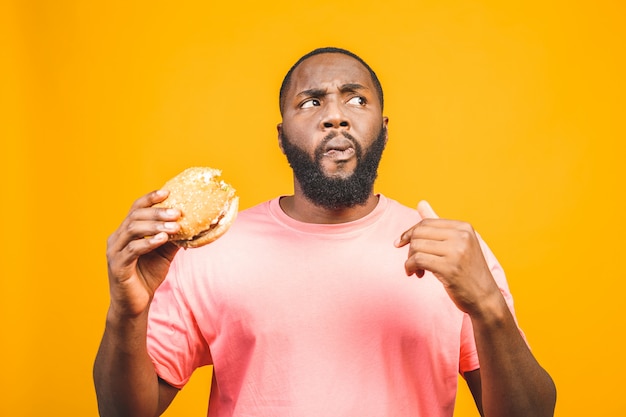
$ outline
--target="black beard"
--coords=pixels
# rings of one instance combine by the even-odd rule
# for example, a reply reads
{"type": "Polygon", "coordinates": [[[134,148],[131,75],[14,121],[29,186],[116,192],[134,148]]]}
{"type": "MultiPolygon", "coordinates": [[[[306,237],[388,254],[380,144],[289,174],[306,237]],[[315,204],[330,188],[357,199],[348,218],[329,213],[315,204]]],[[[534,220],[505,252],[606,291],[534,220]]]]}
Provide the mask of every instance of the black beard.
{"type": "Polygon", "coordinates": [[[364,205],[372,192],[374,183],[377,176],[377,171],[386,142],[386,127],[382,126],[376,139],[364,154],[360,144],[347,133],[341,132],[344,136],[351,140],[354,145],[357,159],[357,165],[355,170],[348,178],[331,178],[325,175],[322,170],[320,162],[323,157],[325,143],[335,136],[330,136],[316,148],[314,160],[303,150],[290,142],[289,138],[282,132],[280,138],[283,150],[305,197],[316,205],[331,210],[353,207],[357,205],[364,205]]]}

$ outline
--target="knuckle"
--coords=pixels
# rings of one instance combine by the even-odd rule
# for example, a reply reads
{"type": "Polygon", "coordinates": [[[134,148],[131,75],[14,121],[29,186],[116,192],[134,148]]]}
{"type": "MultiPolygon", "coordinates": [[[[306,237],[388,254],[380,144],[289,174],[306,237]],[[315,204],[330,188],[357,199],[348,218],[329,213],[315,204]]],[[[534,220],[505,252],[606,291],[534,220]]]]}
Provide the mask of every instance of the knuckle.
{"type": "Polygon", "coordinates": [[[132,241],[127,245],[125,246],[123,250],[129,258],[133,258],[138,257],[139,253],[139,249],[138,244],[144,239],[141,239],[141,241],[132,241]]]}
{"type": "Polygon", "coordinates": [[[474,239],[475,234],[474,234],[473,230],[467,230],[463,229],[458,232],[457,236],[459,243],[459,245],[458,250],[463,251],[470,246],[474,239]]]}
{"type": "Polygon", "coordinates": [[[422,243],[418,240],[412,240],[409,245],[409,256],[415,256],[419,255],[423,251],[423,247],[422,243]]]}
{"type": "Polygon", "coordinates": [[[111,246],[112,245],[108,245],[106,251],[106,258],[108,263],[110,263],[110,260],[113,258],[114,252],[111,246]]]}
{"type": "Polygon", "coordinates": [[[473,234],[474,232],[474,230],[471,224],[466,222],[462,222],[461,225],[461,230],[462,230],[468,233],[473,234]]]}
{"type": "Polygon", "coordinates": [[[423,263],[424,258],[424,254],[423,253],[418,251],[418,252],[413,253],[411,257],[410,257],[413,262],[414,266],[418,267],[422,265],[423,263]]]}
{"type": "Polygon", "coordinates": [[[138,218],[140,214],[139,208],[138,207],[134,207],[129,211],[126,221],[131,220],[131,221],[138,218]]]}
{"type": "Polygon", "coordinates": [[[137,226],[135,222],[130,222],[125,226],[125,230],[126,234],[131,235],[129,236],[134,236],[136,232],[137,226]]]}
{"type": "Polygon", "coordinates": [[[107,239],[107,253],[108,253],[110,249],[114,244],[117,238],[117,233],[113,233],[109,235],[107,239]]]}
{"type": "Polygon", "coordinates": [[[463,241],[467,241],[471,240],[472,236],[472,232],[471,229],[462,229],[460,232],[460,237],[463,241]]]}

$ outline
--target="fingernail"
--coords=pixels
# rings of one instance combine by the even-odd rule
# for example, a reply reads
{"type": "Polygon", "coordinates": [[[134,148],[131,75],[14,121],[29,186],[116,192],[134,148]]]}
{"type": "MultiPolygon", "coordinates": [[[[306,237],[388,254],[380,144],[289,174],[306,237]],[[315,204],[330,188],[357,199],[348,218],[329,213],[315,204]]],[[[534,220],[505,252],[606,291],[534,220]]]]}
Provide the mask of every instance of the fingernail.
{"type": "Polygon", "coordinates": [[[178,226],[179,225],[175,222],[167,222],[163,223],[163,229],[164,229],[168,231],[173,231],[177,230],[178,226]]]}
{"type": "Polygon", "coordinates": [[[162,232],[153,236],[150,240],[152,243],[156,243],[164,241],[168,239],[169,238],[167,234],[162,232]]]}

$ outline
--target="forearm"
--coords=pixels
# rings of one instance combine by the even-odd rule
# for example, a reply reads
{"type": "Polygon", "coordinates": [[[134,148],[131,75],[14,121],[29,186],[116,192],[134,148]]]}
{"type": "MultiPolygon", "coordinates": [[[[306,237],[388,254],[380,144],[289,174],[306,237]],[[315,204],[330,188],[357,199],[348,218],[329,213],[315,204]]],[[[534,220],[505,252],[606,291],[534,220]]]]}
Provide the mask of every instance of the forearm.
{"type": "Polygon", "coordinates": [[[537,362],[525,342],[504,299],[500,296],[494,298],[481,313],[472,315],[472,319],[480,365],[480,370],[482,389],[482,406],[486,417],[500,417],[531,416],[536,417],[553,416],[556,397],[556,389],[550,376],[537,362]]]}
{"type": "Polygon", "coordinates": [[[100,415],[109,417],[116,416],[132,416],[137,417],[157,415],[159,396],[158,378],[153,365],[148,355],[146,345],[147,319],[147,312],[139,317],[132,319],[118,319],[110,310],[104,333],[94,366],[94,379],[100,415]]]}

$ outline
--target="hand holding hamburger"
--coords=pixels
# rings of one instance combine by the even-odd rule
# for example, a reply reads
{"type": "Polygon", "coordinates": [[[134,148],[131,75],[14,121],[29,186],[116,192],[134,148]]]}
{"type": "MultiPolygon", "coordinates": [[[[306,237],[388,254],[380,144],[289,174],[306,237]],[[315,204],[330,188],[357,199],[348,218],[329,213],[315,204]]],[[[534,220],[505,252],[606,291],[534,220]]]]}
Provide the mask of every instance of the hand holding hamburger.
{"type": "Polygon", "coordinates": [[[107,260],[111,300],[110,319],[117,323],[129,323],[128,320],[143,317],[149,306],[154,293],[167,274],[170,264],[180,247],[187,248],[198,247],[214,241],[225,233],[235,220],[238,208],[238,199],[233,188],[219,178],[221,173],[218,169],[194,167],[184,171],[167,182],[161,190],[148,193],[135,201],[123,222],[109,237],[107,243],[107,260]]]}

